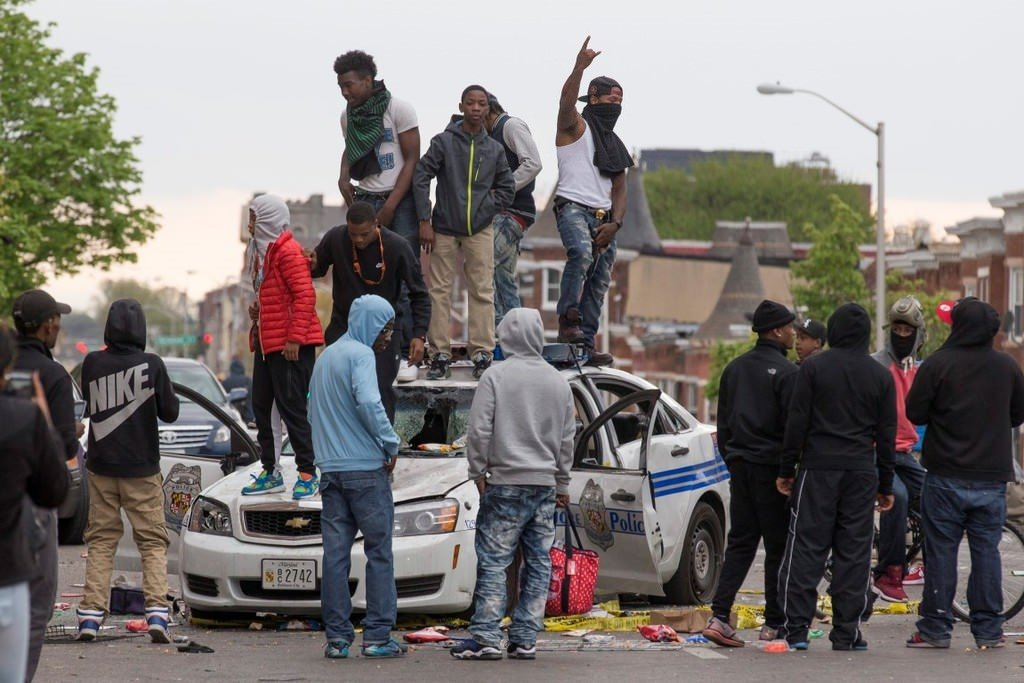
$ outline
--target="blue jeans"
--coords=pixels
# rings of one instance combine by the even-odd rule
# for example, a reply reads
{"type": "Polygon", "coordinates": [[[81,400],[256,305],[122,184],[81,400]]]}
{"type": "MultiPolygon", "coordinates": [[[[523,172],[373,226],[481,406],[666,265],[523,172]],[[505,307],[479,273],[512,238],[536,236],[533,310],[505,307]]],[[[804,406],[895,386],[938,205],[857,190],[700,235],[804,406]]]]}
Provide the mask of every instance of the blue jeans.
{"type": "Polygon", "coordinates": [[[896,452],[895,457],[895,474],[893,482],[894,505],[890,510],[880,515],[879,527],[877,575],[883,573],[888,566],[904,566],[906,562],[906,540],[908,512],[911,500],[920,498],[926,471],[912,454],[896,452]]]}
{"type": "Polygon", "coordinates": [[[516,275],[519,247],[524,232],[520,223],[507,212],[503,212],[495,216],[492,222],[494,229],[494,287],[495,325],[499,324],[506,313],[510,310],[521,306],[516,275]]]}
{"type": "Polygon", "coordinates": [[[323,566],[321,588],[322,611],[328,641],[342,640],[352,644],[355,634],[351,620],[352,605],[348,582],[351,568],[351,550],[357,532],[362,532],[366,566],[365,575],[366,615],[362,622],[364,644],[381,644],[389,641],[396,618],[397,601],[392,550],[392,535],[394,519],[394,505],[387,472],[383,468],[371,471],[322,472],[320,487],[322,503],[323,566]]]}
{"type": "MultiPolygon", "coordinates": [[[[421,253],[419,231],[419,223],[416,212],[415,203],[410,189],[399,203],[395,210],[391,225],[386,227],[405,239],[411,248],[414,255],[418,260],[421,253]]],[[[399,336],[403,358],[407,357],[409,346],[412,336],[413,324],[411,306],[408,291],[403,282],[398,303],[395,307],[396,315],[395,336],[399,336]]],[[[370,203],[378,212],[387,200],[383,197],[376,197],[365,195],[360,196],[357,190],[355,199],[370,203]]]]}
{"type": "Polygon", "coordinates": [[[28,659],[30,622],[30,592],[28,580],[0,587],[0,661],[3,665],[0,669],[0,681],[8,681],[20,683],[25,680],[28,659]]]}
{"type": "Polygon", "coordinates": [[[562,275],[557,311],[560,317],[573,309],[579,310],[581,321],[580,326],[585,339],[585,344],[593,347],[596,333],[599,326],[604,297],[610,285],[612,268],[615,260],[617,248],[616,241],[612,240],[603,254],[596,254],[593,244],[597,229],[602,222],[590,212],[574,204],[564,204],[557,212],[557,226],[566,254],[566,262],[562,275]]]}
{"type": "Polygon", "coordinates": [[[469,629],[474,639],[482,644],[499,647],[502,637],[500,625],[507,607],[506,570],[512,562],[517,547],[522,546],[524,564],[520,577],[520,593],[509,630],[509,641],[528,647],[535,645],[537,633],[543,629],[544,610],[550,581],[550,551],[554,538],[555,487],[488,485],[485,490],[476,522],[475,547],[477,558],[477,576],[474,599],[474,612],[469,629]]]}
{"type": "Polygon", "coordinates": [[[1003,606],[1001,563],[998,548],[1006,515],[1006,483],[1000,482],[974,481],[942,477],[929,473],[925,478],[922,496],[922,517],[927,566],[924,591],[917,628],[926,641],[949,644],[954,619],[951,607],[956,590],[958,549],[966,531],[970,550],[971,564],[967,593],[970,610],[971,631],[978,645],[993,644],[1002,636],[1003,606]]]}

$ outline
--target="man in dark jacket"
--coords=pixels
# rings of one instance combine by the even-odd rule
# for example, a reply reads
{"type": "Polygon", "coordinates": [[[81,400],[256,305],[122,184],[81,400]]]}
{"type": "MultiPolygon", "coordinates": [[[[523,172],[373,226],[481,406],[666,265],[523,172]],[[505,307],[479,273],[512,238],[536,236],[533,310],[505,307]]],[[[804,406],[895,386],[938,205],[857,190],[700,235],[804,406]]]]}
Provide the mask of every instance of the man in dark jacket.
{"type": "Polygon", "coordinates": [[[251,380],[245,373],[245,367],[243,363],[238,357],[232,359],[229,368],[229,375],[221,383],[224,389],[229,392],[236,388],[244,388],[248,392],[240,411],[243,420],[248,423],[252,421],[253,417],[251,403],[251,380]]]}
{"type": "Polygon", "coordinates": [[[1024,373],[1009,355],[993,350],[993,340],[1000,327],[998,314],[990,305],[972,297],[960,301],[952,310],[952,332],[943,346],[922,363],[906,400],[906,416],[913,424],[927,425],[921,459],[927,471],[922,492],[922,519],[928,565],[917,630],[906,643],[913,648],[949,648],[953,624],[952,603],[956,589],[958,548],[966,532],[972,559],[969,581],[971,631],[979,648],[1003,647],[1003,601],[999,544],[1006,515],[1006,482],[1014,480],[1010,430],[1024,422],[1024,373]]]}
{"type": "MultiPolygon", "coordinates": [[[[22,293],[14,302],[12,314],[18,335],[17,340],[18,352],[13,369],[38,373],[46,398],[52,422],[61,439],[65,460],[71,460],[77,456],[80,448],[78,426],[74,413],[74,398],[72,380],[66,369],[54,360],[51,351],[55,347],[61,328],[61,316],[71,313],[70,305],[58,302],[48,293],[38,288],[22,293]]],[[[28,663],[28,680],[34,676],[43,644],[46,626],[52,613],[57,591],[58,563],[58,526],[56,509],[36,508],[34,512],[38,531],[36,555],[38,570],[31,582],[31,601],[32,605],[31,638],[28,663]]]]}
{"type": "Polygon", "coordinates": [[[430,319],[430,297],[422,277],[418,253],[414,254],[405,239],[393,231],[381,229],[373,205],[357,200],[349,208],[346,215],[347,225],[334,227],[327,232],[313,251],[311,258],[311,271],[314,278],[324,276],[331,267],[333,304],[330,322],[325,333],[325,342],[329,346],[347,332],[349,311],[356,298],[369,294],[381,296],[393,306],[400,317],[411,311],[412,321],[396,320],[396,332],[407,329],[412,331],[412,339],[403,339],[401,334],[394,334],[386,349],[376,354],[378,386],[388,416],[393,422],[395,411],[395,395],[393,384],[399,372],[399,348],[407,348],[409,364],[414,367],[423,359],[426,334],[430,319]],[[400,304],[403,298],[409,299],[404,310],[400,304]]]}
{"type": "Polygon", "coordinates": [[[172,423],[178,418],[179,404],[162,359],[146,351],[146,322],[141,303],[130,298],[112,302],[103,335],[107,348],[87,354],[82,367],[82,388],[91,420],[88,445],[89,521],[85,536],[89,551],[86,568],[85,596],[77,609],[80,641],[93,641],[108,609],[113,558],[123,532],[121,509],[128,516],[141,557],[146,618],[152,642],[169,644],[168,625],[166,549],[168,538],[165,522],[157,419],[172,423]]]}
{"type": "Polygon", "coordinates": [[[713,615],[703,633],[710,640],[725,647],[739,647],[744,644],[728,621],[733,603],[755,556],[759,543],[763,537],[765,549],[765,623],[761,633],[761,640],[773,640],[783,620],[777,597],[778,571],[786,541],[786,497],[779,493],[775,486],[785,427],[786,412],[798,368],[786,358],[795,334],[793,326],[794,314],[781,304],[764,299],[754,312],[752,330],[759,335],[755,347],[728,364],[721,375],[718,416],[718,446],[730,470],[730,529],[722,573],[712,605],[713,615]]]}
{"type": "Polygon", "coordinates": [[[892,376],[868,355],[871,323],[868,313],[858,304],[844,304],[828,320],[828,350],[809,357],[801,365],[790,405],[777,486],[781,493],[792,496],[787,544],[779,576],[779,599],[786,617],[779,634],[796,649],[807,650],[809,625],[815,612],[818,586],[830,551],[833,559],[832,597],[833,627],[830,636],[833,650],[867,650],[860,631],[860,619],[866,608],[873,536],[873,502],[883,511],[891,508],[896,409],[892,376]]]}

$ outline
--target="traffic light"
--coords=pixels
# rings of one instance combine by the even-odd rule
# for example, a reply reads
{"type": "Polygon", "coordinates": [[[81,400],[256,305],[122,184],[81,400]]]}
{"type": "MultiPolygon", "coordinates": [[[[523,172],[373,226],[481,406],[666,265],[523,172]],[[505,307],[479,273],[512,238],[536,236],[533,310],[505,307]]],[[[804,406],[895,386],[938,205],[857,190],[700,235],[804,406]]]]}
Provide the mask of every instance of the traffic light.
{"type": "Polygon", "coordinates": [[[213,340],[213,335],[208,332],[204,332],[201,338],[202,344],[208,347],[212,344],[213,340]]]}
{"type": "Polygon", "coordinates": [[[76,351],[84,355],[88,353],[89,350],[87,344],[82,340],[76,341],[75,347],[76,351]]]}

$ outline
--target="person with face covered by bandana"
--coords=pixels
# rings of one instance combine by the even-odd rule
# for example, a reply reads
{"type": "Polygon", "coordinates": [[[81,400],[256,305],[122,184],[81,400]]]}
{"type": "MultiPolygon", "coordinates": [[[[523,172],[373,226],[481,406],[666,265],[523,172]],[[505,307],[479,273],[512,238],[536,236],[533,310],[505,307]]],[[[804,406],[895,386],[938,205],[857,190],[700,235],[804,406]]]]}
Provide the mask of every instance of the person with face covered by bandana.
{"type": "Polygon", "coordinates": [[[589,355],[589,365],[610,365],[613,359],[610,354],[595,351],[595,339],[616,253],[616,235],[621,228],[626,209],[626,169],[635,165],[628,150],[613,130],[622,110],[623,89],[617,81],[605,75],[592,79],[585,95],[577,98],[584,72],[601,52],[589,48],[589,35],[577,55],[575,65],[562,89],[557,123],[556,144],[559,178],[553,202],[559,233],[567,254],[561,281],[557,311],[559,318],[558,342],[583,344],[589,355]],[[576,107],[577,100],[587,103],[581,114],[576,107]]]}
{"type": "Polygon", "coordinates": [[[310,427],[306,417],[309,384],[315,361],[315,347],[324,344],[323,331],[316,312],[316,300],[308,260],[289,228],[290,212],[284,201],[273,195],[262,195],[252,200],[249,210],[249,229],[252,239],[248,253],[247,270],[252,279],[256,300],[249,310],[253,323],[250,335],[250,347],[254,352],[252,400],[264,470],[241,491],[245,495],[276,493],[285,489],[283,478],[275,463],[275,442],[272,425],[272,411],[275,404],[287,429],[299,474],[293,493],[295,499],[316,495],[318,487],[310,427]]]}
{"type": "MultiPolygon", "coordinates": [[[[894,507],[880,516],[877,565],[874,569],[873,591],[886,602],[908,602],[908,597],[904,589],[906,574],[906,540],[908,508],[911,500],[919,499],[926,472],[913,454],[918,442],[918,435],[915,425],[906,418],[905,400],[912,387],[919,363],[917,356],[926,338],[925,322],[922,306],[916,298],[908,295],[897,300],[888,312],[888,330],[884,348],[871,356],[888,370],[894,379],[897,413],[893,489],[894,507]]],[[[923,582],[923,577],[909,580],[913,582],[923,582]]],[[[917,574],[924,569],[915,569],[917,574]]]]}

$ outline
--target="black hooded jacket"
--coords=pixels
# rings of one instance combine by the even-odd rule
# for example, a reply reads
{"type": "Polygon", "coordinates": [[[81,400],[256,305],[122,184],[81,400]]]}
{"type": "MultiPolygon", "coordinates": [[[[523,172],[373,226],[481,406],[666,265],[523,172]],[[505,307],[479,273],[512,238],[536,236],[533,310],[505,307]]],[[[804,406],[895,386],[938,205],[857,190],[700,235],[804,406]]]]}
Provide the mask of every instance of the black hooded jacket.
{"type": "Polygon", "coordinates": [[[135,300],[118,300],[111,305],[104,333],[107,349],[89,353],[83,361],[82,374],[82,388],[90,421],[87,460],[88,471],[104,476],[117,477],[144,477],[159,473],[159,457],[158,418],[166,422],[173,422],[178,418],[179,404],[163,362],[157,355],[145,352],[146,324],[142,306],[135,300]]]}
{"type": "Polygon", "coordinates": [[[878,491],[884,495],[892,492],[896,422],[895,391],[891,374],[868,355],[871,321],[866,311],[857,304],[846,304],[837,309],[828,322],[828,350],[809,357],[801,365],[790,406],[779,477],[793,478],[798,461],[801,468],[827,470],[869,470],[877,468],[879,478],[878,491]]]}
{"type": "Polygon", "coordinates": [[[54,360],[49,348],[37,337],[18,335],[18,355],[14,364],[15,369],[29,371],[37,371],[46,396],[52,422],[62,441],[65,458],[69,460],[77,456],[79,447],[74,410],[74,401],[73,380],[65,368],[54,360]]]}
{"type": "Polygon", "coordinates": [[[970,297],[955,305],[952,314],[952,331],[944,345],[928,357],[918,369],[914,383],[906,399],[906,415],[914,424],[927,425],[922,452],[922,463],[930,473],[940,476],[981,481],[1010,481],[1014,479],[1010,430],[1024,422],[1024,375],[1016,362],[1008,355],[993,349],[993,340],[999,329],[999,318],[993,306],[970,297]]]}

